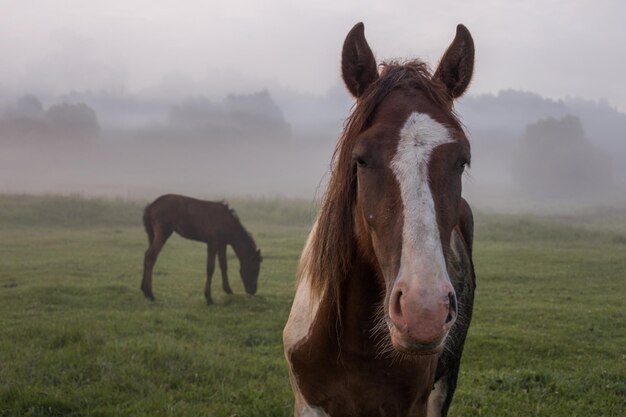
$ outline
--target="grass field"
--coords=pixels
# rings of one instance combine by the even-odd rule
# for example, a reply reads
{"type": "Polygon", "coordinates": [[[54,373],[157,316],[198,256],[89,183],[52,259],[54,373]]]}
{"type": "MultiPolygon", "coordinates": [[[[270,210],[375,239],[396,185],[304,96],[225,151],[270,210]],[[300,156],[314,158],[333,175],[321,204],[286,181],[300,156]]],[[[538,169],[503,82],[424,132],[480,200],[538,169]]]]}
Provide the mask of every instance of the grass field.
{"type": "MultiPolygon", "coordinates": [[[[154,276],[155,304],[145,300],[139,289],[146,237],[141,227],[142,204],[125,201],[83,199],[79,197],[0,196],[0,416],[290,416],[293,403],[281,346],[281,332],[290,307],[296,263],[314,213],[312,203],[282,200],[239,200],[231,202],[262,248],[264,258],[257,297],[245,296],[238,275],[238,264],[229,252],[229,264],[234,297],[221,294],[218,272],[214,280],[214,306],[207,307],[203,298],[205,246],[176,237],[171,238],[159,258],[154,276]]],[[[624,416],[626,405],[626,211],[606,210],[562,217],[538,217],[477,214],[475,257],[478,284],[474,319],[467,342],[457,394],[450,414],[454,416],[624,416]]]]}

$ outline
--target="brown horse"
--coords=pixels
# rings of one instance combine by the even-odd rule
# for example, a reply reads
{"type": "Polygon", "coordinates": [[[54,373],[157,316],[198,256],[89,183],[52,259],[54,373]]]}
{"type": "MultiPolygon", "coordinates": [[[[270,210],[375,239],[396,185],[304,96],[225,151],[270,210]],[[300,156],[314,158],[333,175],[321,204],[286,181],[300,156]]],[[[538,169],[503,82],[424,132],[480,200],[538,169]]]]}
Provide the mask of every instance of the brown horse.
{"type": "Polygon", "coordinates": [[[215,257],[218,256],[222,277],[222,288],[228,294],[233,294],[228,281],[226,250],[227,245],[231,245],[240,262],[240,273],[246,292],[251,295],[256,294],[258,278],[262,256],[251,235],[245,230],[235,212],[224,203],[200,200],[180,195],[168,194],[159,197],[145,208],[143,219],[149,242],[149,247],[145,254],[143,278],[141,288],[145,296],[151,300],[155,299],[152,290],[152,272],[158,255],[166,241],[174,231],[184,238],[207,243],[207,277],[204,292],[207,304],[212,304],[211,289],[211,281],[215,266],[215,257]]]}
{"type": "Polygon", "coordinates": [[[465,338],[471,318],[475,280],[471,256],[473,223],[470,207],[461,196],[461,177],[470,160],[469,142],[453,110],[453,100],[464,94],[473,73],[474,49],[470,33],[463,25],[458,25],[455,38],[432,76],[425,64],[419,61],[384,63],[380,74],[372,52],[365,39],[363,24],[359,23],[350,31],[342,47],[342,78],[357,101],[336,148],[332,173],[317,219],[302,255],[295,298],[283,336],[297,416],[446,416],[454,392],[465,338]]]}

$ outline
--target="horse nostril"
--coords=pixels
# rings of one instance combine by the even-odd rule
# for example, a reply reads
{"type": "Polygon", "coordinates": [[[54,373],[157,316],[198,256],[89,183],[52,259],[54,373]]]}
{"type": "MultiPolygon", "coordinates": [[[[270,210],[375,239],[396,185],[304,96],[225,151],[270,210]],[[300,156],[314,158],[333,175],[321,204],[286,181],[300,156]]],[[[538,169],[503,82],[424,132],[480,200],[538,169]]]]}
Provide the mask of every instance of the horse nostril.
{"type": "Polygon", "coordinates": [[[454,318],[456,315],[458,309],[457,300],[455,295],[452,291],[448,294],[449,302],[449,310],[445,323],[446,324],[450,323],[454,318]]]}
{"type": "Polygon", "coordinates": [[[402,291],[398,291],[396,294],[396,297],[394,301],[394,307],[399,316],[402,316],[402,307],[401,305],[402,291]]]}
{"type": "Polygon", "coordinates": [[[402,290],[397,290],[392,293],[392,297],[390,301],[390,307],[391,319],[395,326],[402,329],[405,325],[402,309],[402,302],[401,302],[403,294],[402,290]]]}

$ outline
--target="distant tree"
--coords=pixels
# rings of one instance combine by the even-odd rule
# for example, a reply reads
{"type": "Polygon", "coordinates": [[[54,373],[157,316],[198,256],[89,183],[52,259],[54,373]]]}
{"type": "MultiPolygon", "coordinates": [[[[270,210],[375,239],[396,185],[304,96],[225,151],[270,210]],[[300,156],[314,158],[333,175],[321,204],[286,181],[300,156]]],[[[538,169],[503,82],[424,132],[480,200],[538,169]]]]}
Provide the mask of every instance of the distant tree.
{"type": "Polygon", "coordinates": [[[240,95],[232,94],[228,96],[225,103],[229,111],[238,116],[251,116],[261,119],[270,120],[278,122],[284,122],[284,118],[281,110],[275,102],[266,88],[256,93],[240,95]]]}
{"type": "Polygon", "coordinates": [[[291,130],[289,124],[285,121],[283,113],[279,106],[275,102],[266,88],[256,93],[241,95],[230,94],[225,101],[225,106],[227,110],[229,122],[245,135],[257,133],[267,137],[279,138],[289,137],[291,130]]]}
{"type": "Polygon", "coordinates": [[[85,104],[81,103],[76,104],[63,103],[50,106],[45,113],[45,119],[53,133],[73,138],[79,137],[84,138],[94,136],[101,130],[98,121],[95,111],[85,104]]]}
{"type": "Polygon", "coordinates": [[[12,105],[6,108],[0,118],[0,141],[7,142],[20,143],[26,140],[39,137],[45,134],[46,130],[46,126],[43,120],[44,111],[41,103],[38,98],[32,95],[26,95],[21,97],[12,105]]]}
{"type": "Polygon", "coordinates": [[[24,95],[17,100],[14,106],[9,107],[5,112],[4,118],[13,118],[40,119],[44,114],[43,106],[37,97],[33,95],[24,95]]]}
{"type": "Polygon", "coordinates": [[[519,151],[515,157],[514,178],[517,182],[529,195],[540,198],[567,198],[588,196],[600,192],[612,181],[612,168],[610,158],[595,146],[586,138],[582,124],[578,117],[569,115],[559,119],[549,118],[527,125],[524,136],[521,141],[519,151]]]}
{"type": "Polygon", "coordinates": [[[223,102],[215,103],[204,97],[192,97],[185,100],[182,104],[173,106],[170,110],[169,117],[171,125],[178,129],[187,130],[187,134],[197,138],[227,142],[238,141],[251,141],[284,139],[290,136],[290,126],[286,123],[281,109],[274,101],[266,89],[256,93],[243,95],[230,94],[223,102]]]}
{"type": "Polygon", "coordinates": [[[172,124],[179,126],[192,128],[205,127],[216,122],[223,117],[223,112],[221,108],[213,103],[208,99],[204,97],[189,97],[182,104],[173,106],[169,113],[169,119],[172,124]]]}

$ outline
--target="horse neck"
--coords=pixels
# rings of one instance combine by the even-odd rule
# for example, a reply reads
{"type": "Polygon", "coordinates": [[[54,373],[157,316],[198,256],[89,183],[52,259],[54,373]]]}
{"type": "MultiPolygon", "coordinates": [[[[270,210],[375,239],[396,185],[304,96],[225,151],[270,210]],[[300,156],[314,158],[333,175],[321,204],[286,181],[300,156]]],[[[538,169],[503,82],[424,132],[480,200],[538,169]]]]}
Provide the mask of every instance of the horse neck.
{"type": "Polygon", "coordinates": [[[377,323],[378,311],[383,301],[381,296],[383,290],[377,277],[376,269],[367,261],[357,256],[353,265],[342,286],[339,312],[342,336],[341,341],[341,350],[356,351],[362,354],[377,355],[376,342],[372,332],[377,323]]]}
{"type": "Polygon", "coordinates": [[[235,226],[232,232],[230,237],[229,242],[238,258],[240,259],[249,259],[256,250],[256,245],[254,241],[251,236],[239,222],[235,222],[235,226]]]}

